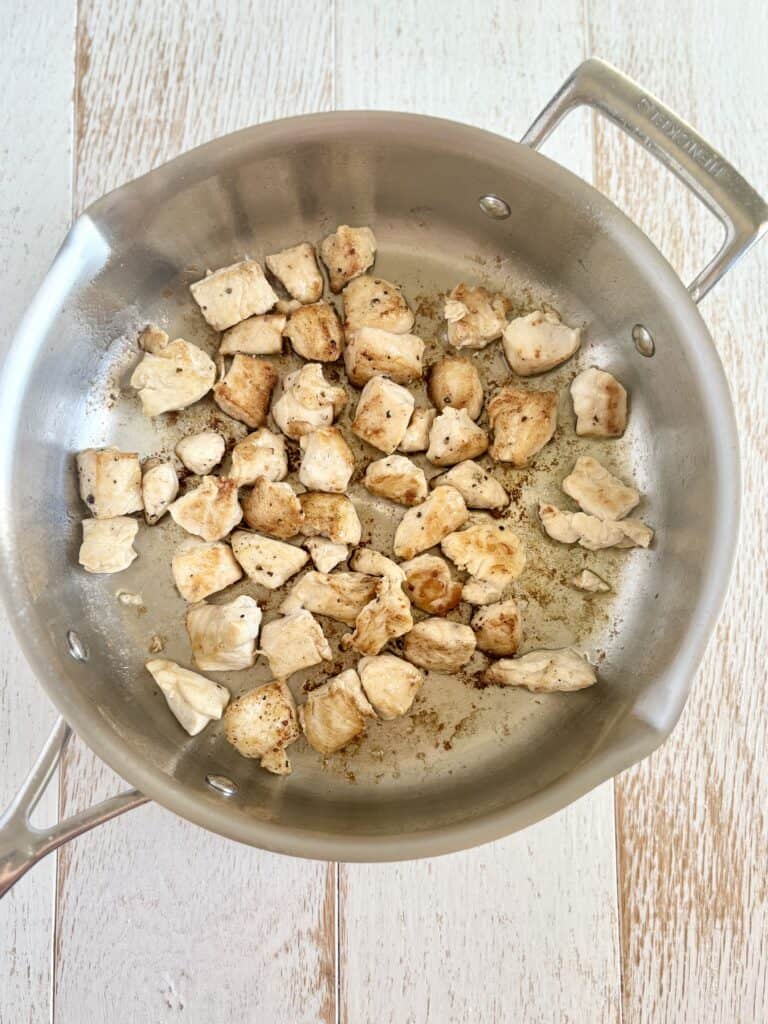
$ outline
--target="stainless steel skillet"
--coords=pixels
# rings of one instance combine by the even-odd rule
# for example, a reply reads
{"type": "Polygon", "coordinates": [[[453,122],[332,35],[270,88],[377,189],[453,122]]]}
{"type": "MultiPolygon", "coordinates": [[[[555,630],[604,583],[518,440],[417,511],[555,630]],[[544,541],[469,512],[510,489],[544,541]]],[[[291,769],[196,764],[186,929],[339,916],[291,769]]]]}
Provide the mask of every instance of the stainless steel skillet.
{"type": "MultiPolygon", "coordinates": [[[[0,829],[0,888],[7,888],[40,856],[82,830],[149,798],[216,832],[258,847],[301,856],[345,860],[385,860],[434,855],[488,841],[537,821],[648,754],[669,734],[682,708],[726,588],[738,527],[738,449],[731,402],[714,346],[695,304],[767,227],[766,205],[726,161],[657,101],[606,64],[593,60],[581,66],[536,121],[521,145],[465,125],[404,114],[340,113],[298,118],[248,129],[193,151],[95,202],[74,225],[19,330],[0,382],[6,432],[0,459],[0,578],[11,621],[28,660],[65,719],[135,790],[42,834],[30,828],[27,817],[67,737],[61,723],[0,829]],[[141,531],[137,563],[119,577],[89,578],[75,567],[80,511],[73,478],[72,453],[89,445],[113,443],[146,455],[170,451],[178,437],[217,414],[208,406],[159,425],[143,420],[123,384],[135,357],[135,330],[149,319],[207,347],[214,343],[189,301],[187,284],[206,269],[249,254],[258,257],[299,239],[318,239],[339,222],[374,224],[380,245],[379,272],[400,282],[419,313],[418,330],[440,349],[434,297],[459,280],[485,280],[524,307],[549,300],[571,321],[587,324],[587,343],[579,359],[549,377],[563,391],[578,367],[594,363],[614,371],[632,392],[631,427],[622,442],[601,448],[601,456],[648,495],[641,513],[659,532],[652,551],[602,555],[598,568],[615,586],[610,600],[586,600],[563,584],[584,562],[584,555],[546,543],[530,519],[531,504],[540,496],[554,498],[575,454],[593,449],[574,436],[566,401],[556,442],[530,474],[505,474],[531,563],[520,583],[529,646],[576,641],[599,659],[601,685],[567,698],[476,688],[473,673],[429,680],[411,717],[372,729],[358,751],[326,760],[299,748],[291,777],[276,780],[237,756],[213,728],[193,740],[180,731],[142,667],[154,634],[162,632],[168,656],[188,661],[180,602],[168,574],[169,553],[179,538],[172,523],[141,531]],[[725,224],[724,248],[687,290],[647,237],[598,192],[534,150],[569,109],[590,104],[629,132],[689,185],[725,224]],[[117,600],[118,589],[140,594],[147,612],[117,600]]],[[[353,492],[371,539],[385,544],[398,513],[353,492]]],[[[489,388],[509,374],[494,349],[477,360],[489,388]]],[[[224,678],[236,693],[260,680],[257,672],[224,678]]]]}

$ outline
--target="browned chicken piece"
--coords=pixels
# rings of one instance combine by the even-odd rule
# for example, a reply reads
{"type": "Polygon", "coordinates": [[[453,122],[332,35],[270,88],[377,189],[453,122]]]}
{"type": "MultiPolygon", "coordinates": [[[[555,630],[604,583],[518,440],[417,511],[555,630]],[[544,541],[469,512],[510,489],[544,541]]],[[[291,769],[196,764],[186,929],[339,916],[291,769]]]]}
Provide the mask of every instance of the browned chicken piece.
{"type": "Polygon", "coordinates": [[[414,408],[408,427],[398,447],[399,451],[406,453],[426,452],[429,445],[429,433],[437,413],[435,409],[429,408],[414,408]]]}
{"type": "Polygon", "coordinates": [[[451,466],[463,461],[472,459],[484,453],[488,448],[488,435],[470,418],[465,409],[455,409],[448,407],[434,419],[430,432],[430,441],[426,456],[429,461],[438,466],[451,466]]]}
{"type": "Polygon", "coordinates": [[[232,327],[223,334],[219,349],[219,355],[232,355],[239,353],[255,356],[282,354],[282,337],[288,318],[283,314],[275,313],[251,317],[232,327]]]}
{"type": "Polygon", "coordinates": [[[229,477],[240,486],[252,484],[261,476],[274,481],[285,479],[288,471],[286,449],[284,438],[265,428],[261,428],[237,443],[232,452],[232,462],[229,477]]]}
{"type": "Polygon", "coordinates": [[[402,568],[395,562],[375,549],[363,547],[357,549],[350,559],[350,565],[355,571],[375,576],[387,576],[399,583],[405,583],[405,574],[402,568]]]}
{"type": "Polygon", "coordinates": [[[271,363],[246,355],[236,354],[227,373],[214,387],[214,400],[224,413],[254,429],[262,426],[268,414],[271,395],[277,380],[277,374],[271,363]]]}
{"type": "Polygon", "coordinates": [[[423,470],[406,457],[401,455],[392,455],[372,462],[368,465],[362,484],[372,493],[407,506],[417,505],[425,499],[428,493],[427,483],[423,470]]]}
{"type": "Polygon", "coordinates": [[[413,626],[413,622],[410,603],[402,588],[402,582],[391,575],[385,575],[380,578],[376,585],[375,596],[365,605],[357,616],[354,632],[342,637],[341,644],[343,649],[353,648],[364,655],[377,655],[389,641],[409,632],[413,626]]]}
{"type": "Polygon", "coordinates": [[[325,379],[321,363],[310,363],[287,375],[283,382],[283,393],[273,406],[272,413],[274,420],[283,433],[294,440],[321,427],[330,426],[345,406],[347,398],[344,388],[332,384],[325,379]]]}
{"type": "Polygon", "coordinates": [[[243,757],[260,759],[261,767],[276,774],[290,774],[291,767],[285,751],[301,734],[298,722],[296,707],[291,691],[284,680],[276,679],[255,688],[232,700],[224,714],[225,737],[243,757]]]}
{"type": "Polygon", "coordinates": [[[234,555],[251,580],[274,591],[282,586],[289,578],[297,573],[308,561],[308,554],[301,548],[281,541],[240,530],[233,534],[231,542],[234,555]]]}
{"type": "Polygon", "coordinates": [[[304,520],[301,532],[307,537],[320,536],[327,538],[334,543],[355,546],[361,542],[362,526],[355,506],[347,495],[312,491],[308,491],[299,495],[304,520]]]}
{"type": "Polygon", "coordinates": [[[458,349],[466,348],[477,349],[483,348],[491,341],[500,337],[505,326],[508,303],[503,296],[491,293],[483,287],[472,288],[462,282],[455,287],[449,295],[445,305],[445,317],[447,321],[448,342],[458,349]]]}
{"type": "Polygon", "coordinates": [[[336,427],[317,428],[318,429],[300,438],[301,460],[299,471],[299,480],[307,489],[330,492],[345,493],[355,467],[354,457],[341,431],[336,427]]]}
{"type": "Polygon", "coordinates": [[[276,677],[287,678],[294,673],[321,663],[332,658],[332,651],[320,625],[308,610],[300,609],[272,621],[263,626],[260,643],[261,653],[267,657],[271,670],[276,677]]]}
{"type": "Polygon", "coordinates": [[[471,625],[475,633],[478,649],[486,653],[499,656],[516,654],[522,640],[522,625],[520,612],[515,601],[509,598],[508,600],[483,607],[474,614],[471,625]]]}
{"type": "Polygon", "coordinates": [[[304,358],[313,362],[333,362],[341,356],[344,346],[344,335],[338,315],[334,307],[324,300],[302,307],[291,314],[284,333],[288,337],[295,352],[304,358]]]}
{"type": "Polygon", "coordinates": [[[90,448],[80,452],[76,458],[78,472],[80,496],[95,518],[112,518],[143,510],[141,465],[137,453],[122,452],[114,448],[94,449],[90,448]]]}
{"type": "Polygon", "coordinates": [[[397,558],[410,559],[434,546],[465,523],[469,515],[463,499],[458,491],[451,487],[441,486],[436,488],[420,506],[408,510],[399,523],[394,538],[394,553],[397,558]]]}
{"type": "Polygon", "coordinates": [[[304,517],[300,501],[290,484],[283,482],[274,482],[260,476],[255,482],[252,489],[241,499],[244,520],[249,527],[259,532],[284,540],[291,538],[302,532],[304,517]]]}
{"type": "Polygon", "coordinates": [[[495,582],[491,582],[470,578],[463,584],[461,599],[467,603],[476,606],[485,606],[497,602],[502,598],[505,586],[495,582]]]}
{"type": "Polygon", "coordinates": [[[465,409],[471,419],[476,420],[482,412],[484,396],[481,382],[477,369],[469,359],[447,355],[433,366],[430,373],[428,389],[429,397],[438,410],[450,407],[457,409],[465,409]]]}
{"type": "Polygon", "coordinates": [[[200,485],[175,501],[169,508],[170,514],[176,523],[189,532],[207,541],[218,541],[227,536],[240,522],[243,514],[238,499],[238,487],[234,481],[213,476],[205,476],[200,485]]]}
{"type": "Polygon", "coordinates": [[[507,524],[490,521],[477,523],[459,532],[454,532],[445,537],[441,544],[442,551],[453,563],[477,579],[504,587],[521,574],[525,566],[526,559],[522,542],[507,524]]]}
{"type": "Polygon", "coordinates": [[[370,275],[363,275],[347,284],[343,292],[345,330],[352,331],[368,327],[399,334],[409,333],[414,323],[414,316],[398,286],[384,279],[370,275]]]}
{"type": "Polygon", "coordinates": [[[508,462],[519,468],[526,466],[531,458],[543,448],[553,437],[557,424],[557,392],[528,390],[505,386],[488,403],[488,417],[494,436],[490,451],[491,457],[497,461],[508,462]]]}
{"type": "Polygon", "coordinates": [[[393,655],[384,654],[376,656],[360,658],[357,669],[366,696],[381,720],[391,720],[407,713],[410,709],[417,693],[423,683],[423,675],[415,666],[404,660],[393,655]]]}
{"type": "Polygon", "coordinates": [[[245,260],[209,273],[206,277],[190,286],[190,290],[204,317],[214,330],[223,331],[251,316],[266,313],[276,304],[277,296],[269,284],[258,262],[251,260],[245,260]]]}
{"type": "Polygon", "coordinates": [[[405,388],[384,377],[378,376],[372,378],[363,388],[352,424],[352,430],[358,437],[387,454],[393,453],[404,436],[414,408],[414,398],[405,388]]]}
{"type": "Polygon", "coordinates": [[[243,595],[225,604],[214,605],[202,602],[188,609],[186,616],[186,625],[195,664],[203,671],[238,671],[253,667],[256,660],[256,640],[258,636],[262,617],[261,608],[252,597],[243,595]]]}
{"type": "Polygon", "coordinates": [[[321,537],[310,537],[305,540],[304,545],[309,552],[315,568],[322,573],[329,573],[347,558],[348,549],[346,544],[333,542],[321,537]]]}
{"type": "Polygon", "coordinates": [[[443,558],[436,555],[423,554],[400,565],[405,574],[405,590],[411,601],[417,608],[434,616],[444,616],[461,602],[462,584],[452,578],[450,568],[443,558]]]}
{"type": "Polygon", "coordinates": [[[653,538],[653,530],[637,519],[625,519],[618,521],[604,521],[581,512],[572,513],[558,509],[550,504],[542,503],[539,507],[539,516],[545,532],[553,539],[565,544],[577,544],[588,550],[597,550],[613,547],[624,548],[639,547],[648,548],[653,538]]]}
{"type": "Polygon", "coordinates": [[[501,660],[491,665],[483,675],[486,682],[500,685],[525,687],[532,692],[570,692],[593,685],[596,681],[595,671],[585,657],[571,647],[562,649],[533,651],[518,658],[501,660]]]}
{"type": "Polygon", "coordinates": [[[209,474],[223,460],[226,445],[222,435],[214,431],[205,431],[183,437],[175,447],[176,454],[185,467],[197,475],[204,476],[209,474]]]}
{"type": "Polygon", "coordinates": [[[314,248],[311,244],[304,242],[283,250],[278,253],[267,256],[266,261],[267,268],[283,285],[291,296],[303,303],[314,303],[322,296],[324,284],[322,275],[317,264],[314,248]]]}
{"type": "Polygon", "coordinates": [[[502,343],[506,358],[512,370],[520,376],[530,376],[548,371],[567,361],[579,348],[581,340],[581,331],[563,324],[558,314],[553,311],[538,310],[526,316],[514,319],[505,327],[502,343]]]}
{"type": "Polygon", "coordinates": [[[126,516],[117,516],[112,518],[87,519],[82,522],[83,538],[78,557],[79,564],[88,572],[94,574],[111,574],[126,570],[138,555],[132,545],[139,528],[136,520],[126,516]]]}
{"type": "Polygon", "coordinates": [[[468,508],[483,509],[500,509],[509,504],[509,497],[502,484],[475,461],[465,460],[430,481],[431,486],[448,485],[453,487],[461,493],[468,508]]]}
{"type": "Polygon", "coordinates": [[[325,755],[337,752],[365,732],[367,718],[376,716],[362,689],[357,672],[353,669],[348,669],[308,693],[306,703],[298,707],[299,718],[308,742],[318,752],[325,755]]]}
{"type": "Polygon", "coordinates": [[[611,586],[597,574],[587,568],[578,573],[568,581],[575,588],[590,593],[606,593],[611,591],[611,586]]]}
{"type": "Polygon", "coordinates": [[[345,367],[350,381],[357,386],[362,386],[377,375],[385,375],[397,383],[406,384],[420,380],[423,372],[424,341],[416,335],[408,333],[399,334],[372,327],[363,327],[356,330],[348,330],[347,345],[344,352],[345,367]]]}
{"type": "Polygon", "coordinates": [[[375,595],[377,580],[373,577],[358,572],[339,572],[328,574],[313,571],[309,571],[295,584],[280,606],[280,610],[284,615],[303,608],[314,614],[322,615],[349,625],[354,625],[359,614],[375,595]]]}
{"type": "Polygon", "coordinates": [[[623,483],[606,469],[602,464],[592,457],[579,457],[576,462],[572,471],[564,480],[562,486],[564,492],[576,501],[584,512],[603,520],[618,520],[623,518],[636,507],[640,499],[639,492],[623,483]]]}
{"type": "Polygon", "coordinates": [[[412,663],[426,670],[450,673],[457,671],[472,659],[476,646],[475,635],[469,626],[442,618],[430,618],[417,623],[406,637],[404,643],[404,656],[412,663]]]}
{"type": "Polygon", "coordinates": [[[366,271],[373,265],[376,253],[376,241],[373,231],[367,227],[356,228],[341,224],[334,234],[327,236],[320,245],[320,255],[328,271],[331,291],[337,294],[350,281],[366,271]]]}
{"type": "Polygon", "coordinates": [[[625,432],[627,421],[627,392],[617,379],[607,372],[594,368],[590,368],[580,373],[573,381],[570,388],[576,419],[576,433],[581,436],[609,438],[619,437],[625,432]]]}
{"type": "Polygon", "coordinates": [[[140,349],[145,352],[156,354],[166,348],[169,342],[169,335],[155,325],[149,324],[142,329],[137,340],[140,349]]]}
{"type": "Polygon", "coordinates": [[[179,489],[178,477],[175,468],[171,463],[165,462],[153,466],[145,470],[142,477],[142,496],[145,518],[148,525],[153,525],[160,520],[176,497],[179,489]]]}
{"type": "Polygon", "coordinates": [[[167,412],[182,410],[195,403],[207,394],[213,386],[216,378],[216,365],[202,349],[181,339],[161,345],[159,339],[153,336],[151,342],[152,350],[145,353],[130,378],[130,385],[137,390],[144,414],[151,417],[167,412]]]}
{"type": "Polygon", "coordinates": [[[182,597],[189,603],[198,602],[238,581],[243,575],[242,570],[229,546],[220,542],[207,543],[196,541],[188,541],[176,550],[172,560],[172,572],[175,584],[182,597]]]}

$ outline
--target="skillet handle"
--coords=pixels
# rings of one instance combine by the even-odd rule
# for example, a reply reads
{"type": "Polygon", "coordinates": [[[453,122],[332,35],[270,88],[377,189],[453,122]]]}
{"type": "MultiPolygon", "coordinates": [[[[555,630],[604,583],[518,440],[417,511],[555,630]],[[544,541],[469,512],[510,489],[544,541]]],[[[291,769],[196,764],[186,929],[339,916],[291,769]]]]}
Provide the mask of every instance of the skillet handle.
{"type": "Polygon", "coordinates": [[[96,805],[48,828],[38,829],[30,824],[29,818],[45,789],[71,735],[71,730],[63,718],[59,718],[36,762],[12,802],[0,817],[0,898],[35,864],[49,853],[83,833],[124,812],[147,802],[148,798],[135,790],[129,790],[96,805]]]}
{"type": "Polygon", "coordinates": [[[721,222],[725,229],[725,237],[719,252],[688,286],[692,299],[698,303],[717,282],[768,229],[768,205],[724,157],[712,147],[690,126],[632,80],[608,63],[592,57],[580,65],[538,116],[521,140],[525,144],[537,149],[571,110],[584,105],[592,107],[634,138],[689,187],[721,222]]]}

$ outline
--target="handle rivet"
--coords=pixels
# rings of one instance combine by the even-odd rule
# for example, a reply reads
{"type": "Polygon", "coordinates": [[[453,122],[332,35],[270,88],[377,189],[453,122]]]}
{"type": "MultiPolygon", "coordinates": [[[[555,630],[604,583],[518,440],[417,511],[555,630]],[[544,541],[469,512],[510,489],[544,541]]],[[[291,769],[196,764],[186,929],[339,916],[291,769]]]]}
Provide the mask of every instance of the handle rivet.
{"type": "Polygon", "coordinates": [[[84,642],[74,630],[69,630],[66,635],[67,644],[70,656],[77,661],[86,662],[89,657],[89,652],[84,642]]]}
{"type": "Polygon", "coordinates": [[[235,796],[238,792],[238,787],[232,780],[225,776],[216,774],[209,774],[205,776],[205,781],[210,788],[227,797],[235,796]]]}
{"type": "Polygon", "coordinates": [[[508,218],[511,214],[511,209],[508,203],[497,195],[492,194],[488,194],[481,197],[478,202],[481,209],[489,218],[500,220],[508,218]]]}
{"type": "Polygon", "coordinates": [[[632,336],[637,352],[643,356],[649,358],[655,354],[655,343],[653,337],[646,327],[640,324],[635,324],[632,330],[632,336]]]}

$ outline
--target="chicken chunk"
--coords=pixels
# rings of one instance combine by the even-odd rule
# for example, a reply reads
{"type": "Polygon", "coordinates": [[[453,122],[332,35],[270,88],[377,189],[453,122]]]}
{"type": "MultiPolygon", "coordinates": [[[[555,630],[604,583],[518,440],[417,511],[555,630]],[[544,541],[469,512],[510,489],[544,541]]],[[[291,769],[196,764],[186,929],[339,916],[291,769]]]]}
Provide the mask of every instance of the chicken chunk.
{"type": "Polygon", "coordinates": [[[260,760],[261,767],[276,774],[290,774],[291,768],[285,749],[301,735],[295,703],[291,691],[283,679],[276,679],[253,689],[238,697],[231,702],[224,715],[225,738],[242,756],[260,760]]]}
{"type": "Polygon", "coordinates": [[[603,520],[621,520],[639,504],[640,494],[633,488],[625,485],[593,457],[579,457],[569,475],[564,480],[562,486],[564,492],[576,501],[584,512],[603,520]]]}
{"type": "Polygon", "coordinates": [[[190,286],[191,293],[206,320],[215,331],[223,331],[252,316],[267,313],[277,302],[277,296],[268,282],[259,263],[252,260],[245,260],[214,271],[190,286]]]}
{"type": "Polygon", "coordinates": [[[219,355],[232,355],[239,353],[255,356],[282,354],[282,336],[287,323],[287,316],[278,312],[247,318],[224,332],[219,348],[219,355]]]}
{"type": "Polygon", "coordinates": [[[347,397],[344,388],[330,383],[324,377],[321,363],[311,363],[305,365],[299,370],[287,375],[283,383],[283,393],[273,406],[272,415],[279,428],[290,438],[297,440],[303,435],[321,427],[330,426],[345,406],[347,397]]]}
{"type": "Polygon", "coordinates": [[[406,512],[398,525],[394,539],[394,553],[398,558],[410,559],[434,546],[465,523],[469,515],[463,499],[458,491],[452,487],[438,486],[421,505],[406,512]]]}
{"type": "Polygon", "coordinates": [[[183,598],[190,603],[198,602],[238,581],[243,575],[241,568],[236,560],[230,547],[220,542],[206,543],[194,541],[189,541],[176,550],[172,560],[172,573],[176,587],[183,598]]]}
{"type": "Polygon", "coordinates": [[[488,417],[494,436],[490,451],[491,457],[497,461],[508,462],[519,468],[526,466],[531,458],[543,448],[553,437],[557,424],[557,393],[553,391],[526,390],[505,386],[488,403],[488,417]]]}
{"type": "Polygon", "coordinates": [[[430,618],[417,623],[406,637],[404,643],[404,655],[407,660],[423,669],[449,673],[455,672],[470,661],[474,654],[476,647],[475,635],[469,626],[442,618],[430,618]]]}
{"type": "Polygon", "coordinates": [[[323,262],[328,269],[331,292],[339,293],[347,283],[362,274],[373,265],[376,253],[376,241],[373,231],[367,227],[354,228],[346,225],[340,225],[334,234],[327,236],[320,245],[320,254],[323,262]]]}
{"type": "Polygon", "coordinates": [[[443,539],[441,546],[443,553],[461,569],[465,570],[476,579],[488,582],[504,588],[522,573],[526,560],[522,541],[506,523],[482,522],[470,526],[463,531],[451,533],[443,539]]]}
{"type": "Polygon", "coordinates": [[[518,658],[501,660],[491,665],[483,675],[486,682],[500,685],[525,687],[532,692],[574,691],[593,685],[597,680],[595,671],[585,657],[571,647],[562,649],[533,651],[518,658]]]}
{"type": "Polygon", "coordinates": [[[464,583],[461,596],[463,601],[474,606],[485,606],[497,602],[502,598],[505,586],[498,583],[470,578],[464,583]]]}
{"type": "Polygon", "coordinates": [[[262,612],[256,601],[251,596],[242,596],[222,605],[198,604],[188,609],[186,616],[186,625],[195,664],[203,671],[236,671],[252,667],[256,660],[256,642],[261,624],[262,612]]]}
{"type": "Polygon", "coordinates": [[[280,606],[280,611],[285,615],[304,607],[313,614],[322,615],[352,626],[362,610],[374,597],[377,585],[376,578],[356,572],[340,572],[329,574],[311,571],[303,576],[293,587],[280,606]]]}
{"type": "Polygon", "coordinates": [[[568,581],[574,588],[591,593],[605,593],[611,591],[611,586],[597,574],[587,568],[578,573],[568,581]]]}
{"type": "Polygon", "coordinates": [[[429,433],[437,413],[433,408],[414,408],[407,430],[398,446],[399,451],[407,453],[425,452],[429,445],[429,433]]]}
{"type": "Polygon", "coordinates": [[[301,609],[273,620],[263,626],[260,645],[262,653],[267,657],[270,669],[276,677],[286,678],[301,670],[318,664],[333,657],[332,651],[321,627],[308,610],[301,609]]]}
{"type": "Polygon", "coordinates": [[[619,437],[625,432],[627,421],[627,392],[617,379],[607,372],[594,368],[580,372],[572,382],[570,390],[576,417],[576,433],[581,436],[612,438],[619,437]]]}
{"type": "Polygon", "coordinates": [[[394,655],[385,654],[376,656],[361,658],[356,667],[365,695],[381,720],[391,720],[406,714],[410,710],[414,699],[423,682],[423,674],[412,664],[394,655]]]}
{"type": "Polygon", "coordinates": [[[337,566],[345,560],[348,552],[347,545],[342,543],[336,543],[321,537],[310,537],[305,540],[304,545],[309,552],[314,566],[320,573],[329,573],[337,566]]]}
{"type": "Polygon", "coordinates": [[[477,349],[483,348],[491,341],[500,337],[505,326],[508,303],[502,296],[491,293],[483,287],[471,288],[462,282],[452,290],[446,302],[445,313],[449,343],[458,349],[466,348],[477,349]]]}
{"type": "Polygon", "coordinates": [[[138,555],[132,546],[138,531],[138,522],[134,519],[123,515],[111,518],[87,519],[82,522],[83,538],[78,557],[79,563],[88,572],[94,574],[111,574],[126,570],[138,555]]]}
{"type": "Polygon", "coordinates": [[[400,565],[405,574],[405,589],[412,603],[418,608],[434,616],[445,615],[460,603],[462,591],[462,584],[452,578],[450,568],[444,559],[436,555],[423,554],[400,565]]]}
{"type": "Polygon", "coordinates": [[[350,567],[356,571],[374,576],[388,577],[401,584],[405,582],[405,574],[401,566],[385,555],[372,548],[363,547],[356,550],[350,560],[350,567]]]}
{"type": "Polygon", "coordinates": [[[354,457],[341,431],[336,427],[324,427],[304,435],[300,438],[300,447],[302,455],[299,471],[299,480],[308,489],[328,492],[345,493],[355,467],[354,457]]]}
{"type": "Polygon", "coordinates": [[[308,561],[308,555],[303,549],[283,542],[244,531],[236,531],[231,538],[232,550],[238,562],[253,581],[271,590],[279,589],[291,576],[296,574],[308,561]]]}
{"type": "Polygon", "coordinates": [[[79,452],[76,458],[80,495],[95,518],[113,518],[143,510],[141,465],[137,454],[122,452],[114,448],[95,449],[91,448],[79,452]]]}
{"type": "Polygon", "coordinates": [[[164,659],[155,659],[146,663],[146,667],[165,696],[169,708],[183,729],[191,736],[199,734],[211,721],[220,719],[230,699],[229,691],[225,687],[183,667],[172,661],[164,659]]]}
{"type": "Polygon", "coordinates": [[[293,537],[302,531],[304,518],[299,498],[288,483],[271,481],[264,477],[260,477],[255,482],[253,487],[242,499],[243,518],[250,528],[262,533],[285,540],[293,537]]]}
{"type": "Polygon", "coordinates": [[[169,507],[169,511],[175,522],[189,532],[209,542],[223,539],[241,522],[243,514],[238,499],[238,487],[234,481],[206,475],[200,485],[178,499],[169,507]]]}
{"type": "Polygon", "coordinates": [[[353,432],[360,438],[386,454],[393,453],[404,436],[414,408],[414,398],[405,388],[382,376],[377,376],[370,379],[361,393],[352,426],[353,432]]]}
{"type": "Polygon", "coordinates": [[[184,437],[176,445],[175,452],[183,465],[193,473],[202,476],[208,475],[223,459],[225,451],[225,441],[221,434],[214,431],[208,430],[184,437]]]}
{"type": "Polygon", "coordinates": [[[465,409],[455,409],[447,406],[435,419],[431,428],[429,438],[430,442],[426,455],[427,459],[437,466],[451,466],[463,461],[472,459],[482,454],[488,449],[489,442],[487,433],[471,419],[465,409]]]}
{"type": "Polygon", "coordinates": [[[269,408],[271,395],[277,381],[277,374],[272,365],[264,360],[238,353],[234,357],[227,374],[213,386],[214,400],[224,413],[254,429],[260,427],[266,419],[269,408]]]}
{"type": "Polygon", "coordinates": [[[433,365],[430,373],[428,389],[429,397],[439,411],[447,407],[458,409],[465,409],[471,420],[477,420],[482,411],[484,395],[478,371],[470,360],[458,357],[446,356],[433,365]]]}
{"type": "Polygon", "coordinates": [[[157,523],[167,510],[178,494],[179,487],[178,476],[173,465],[167,462],[155,465],[144,472],[142,479],[142,498],[146,522],[150,525],[157,523]]]}
{"type": "Polygon", "coordinates": [[[292,297],[303,303],[314,303],[322,296],[324,285],[323,278],[317,263],[314,248],[311,244],[304,242],[266,257],[267,268],[283,285],[292,297]]]}
{"type": "Polygon", "coordinates": [[[337,752],[365,732],[367,717],[375,717],[375,713],[365,696],[357,672],[353,669],[348,669],[308,693],[306,703],[298,707],[299,718],[308,742],[318,752],[325,755],[337,752]]]}
{"type": "Polygon", "coordinates": [[[509,497],[502,484],[475,461],[466,460],[454,466],[447,472],[433,478],[430,482],[431,486],[448,485],[454,487],[462,495],[468,508],[483,509],[501,509],[509,504],[509,497]]]}
{"type": "Polygon", "coordinates": [[[158,353],[168,345],[169,339],[169,335],[163,330],[152,324],[148,324],[143,328],[138,337],[138,344],[140,349],[145,352],[152,353],[158,353]]]}
{"type": "Polygon", "coordinates": [[[413,626],[413,622],[410,603],[402,588],[402,580],[396,578],[392,575],[383,575],[376,585],[375,596],[365,605],[357,616],[354,632],[343,637],[340,643],[343,649],[353,648],[363,655],[377,655],[388,642],[409,632],[413,626]]]}
{"type": "Polygon", "coordinates": [[[357,386],[362,386],[377,375],[383,375],[400,384],[407,384],[420,380],[423,373],[423,360],[425,345],[422,339],[416,335],[408,333],[399,334],[372,327],[363,327],[356,330],[349,330],[344,355],[345,368],[350,381],[357,386]]]}
{"type": "Polygon", "coordinates": [[[371,275],[363,275],[348,283],[343,291],[344,319],[345,330],[352,331],[367,327],[374,328],[398,334],[404,334],[410,331],[414,323],[414,317],[399,287],[391,282],[371,275]]]}
{"type": "Polygon", "coordinates": [[[564,363],[578,350],[581,340],[581,329],[573,329],[564,324],[556,312],[538,310],[528,315],[512,320],[504,329],[502,344],[507,361],[513,371],[520,376],[530,376],[548,371],[564,363]]]}
{"type": "Polygon", "coordinates": [[[335,543],[355,546],[361,542],[362,526],[355,505],[346,495],[311,491],[307,491],[298,496],[304,516],[302,531],[306,537],[322,536],[335,543]]]}
{"type": "Polygon", "coordinates": [[[273,481],[283,480],[287,475],[288,469],[285,442],[282,436],[273,433],[266,428],[261,428],[237,443],[232,452],[232,461],[229,477],[240,486],[252,484],[261,476],[273,481]]]}
{"type": "Polygon", "coordinates": [[[209,356],[200,348],[180,338],[172,342],[145,353],[130,378],[130,386],[137,390],[144,414],[150,417],[186,408],[204,397],[214,385],[216,377],[216,366],[209,356]]]}
{"type": "Polygon", "coordinates": [[[344,335],[338,315],[334,307],[325,301],[320,301],[300,308],[291,314],[284,332],[289,339],[293,349],[300,356],[308,360],[320,362],[333,362],[341,356],[344,346],[344,335]]]}
{"type": "Polygon", "coordinates": [[[428,489],[424,471],[403,455],[390,455],[385,458],[374,461],[368,465],[362,484],[372,493],[407,506],[417,505],[427,497],[428,489]]]}
{"type": "Polygon", "coordinates": [[[626,519],[618,521],[604,521],[581,512],[572,513],[558,509],[550,504],[542,503],[539,507],[539,516],[545,532],[553,539],[565,544],[577,544],[588,550],[598,550],[611,547],[628,548],[637,546],[647,548],[653,539],[653,531],[638,519],[626,519]]]}
{"type": "Polygon", "coordinates": [[[478,649],[486,653],[498,656],[512,655],[516,653],[522,640],[522,625],[520,613],[514,600],[510,599],[505,601],[487,605],[475,613],[471,621],[471,626],[475,634],[478,649]]]}

